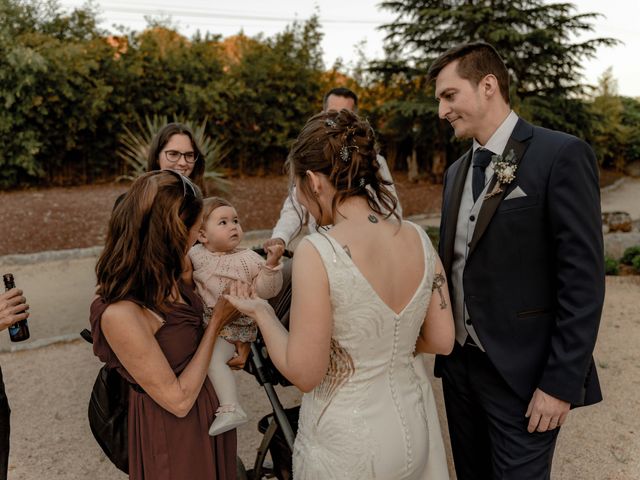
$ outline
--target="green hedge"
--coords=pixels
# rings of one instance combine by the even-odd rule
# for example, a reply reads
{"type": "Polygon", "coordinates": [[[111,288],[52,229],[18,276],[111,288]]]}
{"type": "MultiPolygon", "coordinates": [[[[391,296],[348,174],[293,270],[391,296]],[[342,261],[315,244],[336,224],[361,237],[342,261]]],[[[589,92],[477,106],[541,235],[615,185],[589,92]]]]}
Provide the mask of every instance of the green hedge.
{"type": "Polygon", "coordinates": [[[144,117],[159,115],[207,120],[207,135],[227,146],[229,150],[225,167],[250,172],[272,169],[280,171],[290,142],[308,117],[320,109],[323,88],[319,25],[315,17],[304,23],[296,23],[271,38],[237,36],[223,41],[218,36],[196,37],[190,40],[165,27],[155,26],[139,34],[129,33],[120,37],[110,37],[96,28],[94,11],[79,9],[70,14],[62,13],[55,2],[33,3],[14,0],[2,0],[0,6],[0,187],[45,183],[85,183],[125,174],[123,162],[115,155],[120,137],[127,128],[136,128],[144,117]]]}

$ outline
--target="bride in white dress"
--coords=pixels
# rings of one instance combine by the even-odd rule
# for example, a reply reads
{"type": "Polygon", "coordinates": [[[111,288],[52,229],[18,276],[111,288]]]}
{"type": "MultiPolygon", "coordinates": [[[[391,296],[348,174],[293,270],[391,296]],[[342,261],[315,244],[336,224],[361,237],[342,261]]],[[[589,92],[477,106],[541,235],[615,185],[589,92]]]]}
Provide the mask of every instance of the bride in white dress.
{"type": "Polygon", "coordinates": [[[308,121],[289,154],[289,164],[299,200],[321,225],[335,225],[326,233],[312,233],[300,243],[294,256],[290,332],[284,330],[268,303],[251,294],[247,285],[234,285],[228,299],[241,311],[257,320],[275,366],[304,393],[293,457],[294,480],[365,479],[417,479],[440,480],[449,478],[433,395],[418,352],[449,354],[454,343],[454,327],[443,267],[429,239],[420,227],[383,213],[394,210],[395,202],[378,173],[374,135],[368,123],[349,111],[319,113],[308,121]]]}

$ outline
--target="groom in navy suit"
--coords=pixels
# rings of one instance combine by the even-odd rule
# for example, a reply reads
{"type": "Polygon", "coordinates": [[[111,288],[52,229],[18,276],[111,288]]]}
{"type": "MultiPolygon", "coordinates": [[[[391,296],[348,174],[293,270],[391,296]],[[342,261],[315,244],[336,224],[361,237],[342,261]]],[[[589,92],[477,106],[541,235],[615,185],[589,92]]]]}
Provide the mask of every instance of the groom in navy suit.
{"type": "Polygon", "coordinates": [[[428,72],[434,83],[440,118],[450,121],[457,137],[473,139],[473,146],[445,172],[439,252],[447,274],[456,324],[456,344],[451,355],[436,358],[436,375],[442,378],[450,435],[458,480],[511,479],[550,479],[551,462],[560,426],[566,421],[570,408],[599,402],[602,398],[592,354],[596,340],[604,297],[604,262],[597,163],[592,148],[575,136],[534,126],[519,118],[510,108],[507,67],[493,47],[482,41],[452,48],[435,61],[428,72]]]}

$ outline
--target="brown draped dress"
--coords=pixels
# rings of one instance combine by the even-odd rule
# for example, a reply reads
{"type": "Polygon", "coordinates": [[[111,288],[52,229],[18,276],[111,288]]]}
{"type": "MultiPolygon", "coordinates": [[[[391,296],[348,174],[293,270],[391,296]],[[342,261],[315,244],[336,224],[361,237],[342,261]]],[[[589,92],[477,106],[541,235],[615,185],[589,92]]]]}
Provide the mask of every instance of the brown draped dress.
{"type": "MultiPolygon", "coordinates": [[[[129,451],[129,478],[136,480],[205,480],[236,480],[236,430],[213,437],[208,435],[208,430],[219,404],[216,394],[210,381],[207,377],[193,407],[186,417],[179,418],[161,407],[148,395],[130,388],[128,419],[129,451]]],[[[171,303],[169,313],[164,316],[165,323],[154,335],[175,374],[179,375],[187,365],[196,351],[204,332],[202,301],[193,290],[180,282],[180,292],[187,304],[171,303]]],[[[102,298],[96,298],[89,309],[94,352],[109,368],[116,368],[129,382],[136,383],[119,361],[107,342],[100,327],[101,317],[108,305],[102,298]]]]}

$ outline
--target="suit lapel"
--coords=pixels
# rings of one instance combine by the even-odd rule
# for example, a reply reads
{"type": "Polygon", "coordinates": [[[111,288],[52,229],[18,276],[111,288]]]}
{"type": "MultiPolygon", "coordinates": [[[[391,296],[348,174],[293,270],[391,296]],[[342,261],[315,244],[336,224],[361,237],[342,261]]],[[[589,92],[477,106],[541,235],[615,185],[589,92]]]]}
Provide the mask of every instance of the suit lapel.
{"type": "MultiPolygon", "coordinates": [[[[472,254],[476,247],[480,239],[485,232],[499,205],[505,196],[508,186],[504,186],[499,194],[493,196],[483,201],[469,247],[468,257],[472,254]]],[[[516,164],[519,164],[522,159],[529,144],[527,140],[532,136],[533,131],[533,127],[520,118],[503,152],[503,156],[507,154],[510,150],[513,150],[516,158],[516,164]]],[[[497,182],[497,176],[494,174],[489,184],[487,191],[491,192],[497,182]]]]}
{"type": "Polygon", "coordinates": [[[442,260],[445,272],[450,272],[453,259],[453,254],[458,216],[466,178],[472,156],[472,150],[471,148],[461,160],[459,165],[451,188],[451,192],[449,196],[449,204],[446,211],[447,219],[445,226],[443,242],[444,242],[444,255],[442,260]]]}

